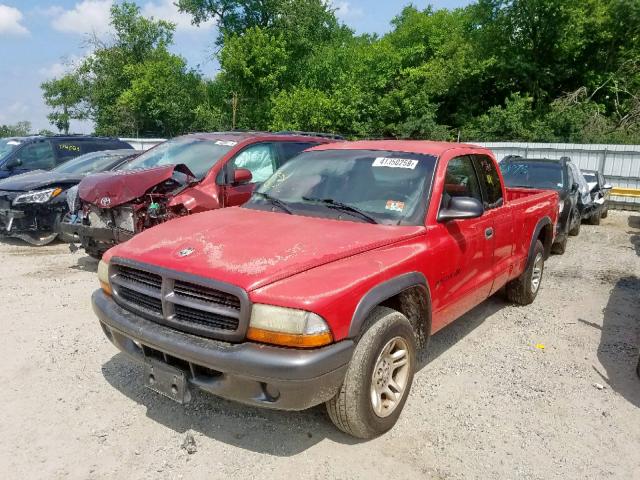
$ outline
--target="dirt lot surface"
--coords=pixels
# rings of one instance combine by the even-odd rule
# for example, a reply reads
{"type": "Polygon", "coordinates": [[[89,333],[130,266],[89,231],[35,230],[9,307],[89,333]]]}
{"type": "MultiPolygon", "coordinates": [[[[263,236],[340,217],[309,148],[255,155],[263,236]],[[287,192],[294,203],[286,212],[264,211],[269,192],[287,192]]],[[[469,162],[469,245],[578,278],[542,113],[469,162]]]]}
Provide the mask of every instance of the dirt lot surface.
{"type": "Polygon", "coordinates": [[[65,244],[34,248],[15,241],[0,243],[0,293],[2,318],[0,388],[0,471],[3,478],[155,478],[369,478],[543,478],[640,478],[640,380],[634,373],[640,341],[640,214],[613,212],[598,227],[584,225],[578,239],[571,238],[566,255],[552,257],[547,264],[541,292],[533,306],[515,308],[497,296],[434,336],[400,420],[391,432],[370,442],[359,442],[336,431],[320,407],[297,413],[276,412],[242,406],[200,393],[190,405],[182,407],[143,388],[141,367],[130,362],[105,339],[89,306],[90,293],[97,287],[96,262],[78,253],[70,254],[65,244]]]}

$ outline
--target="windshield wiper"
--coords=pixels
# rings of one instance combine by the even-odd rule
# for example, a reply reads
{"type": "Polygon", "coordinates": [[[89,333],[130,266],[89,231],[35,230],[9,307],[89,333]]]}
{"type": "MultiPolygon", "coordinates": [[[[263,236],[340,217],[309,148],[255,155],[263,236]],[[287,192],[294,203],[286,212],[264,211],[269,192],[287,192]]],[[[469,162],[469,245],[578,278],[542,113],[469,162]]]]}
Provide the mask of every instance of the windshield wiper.
{"type": "Polygon", "coordinates": [[[254,194],[260,196],[266,200],[273,205],[279,208],[285,212],[289,214],[293,214],[293,211],[288,207],[286,203],[279,199],[268,194],[263,192],[255,191],[254,194]]]}
{"type": "Polygon", "coordinates": [[[335,199],[327,198],[324,199],[320,198],[305,197],[301,197],[304,201],[323,204],[330,208],[336,209],[347,213],[354,214],[358,216],[363,219],[369,223],[376,224],[378,223],[375,218],[354,206],[340,202],[333,200],[335,199]]]}

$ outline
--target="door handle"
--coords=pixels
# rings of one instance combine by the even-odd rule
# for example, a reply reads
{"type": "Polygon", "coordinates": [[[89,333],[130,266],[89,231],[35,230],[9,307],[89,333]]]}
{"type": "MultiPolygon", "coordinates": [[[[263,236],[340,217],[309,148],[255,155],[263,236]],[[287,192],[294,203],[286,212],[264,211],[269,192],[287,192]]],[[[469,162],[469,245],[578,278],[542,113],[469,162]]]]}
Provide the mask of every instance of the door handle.
{"type": "Polygon", "coordinates": [[[485,231],[485,235],[486,239],[491,239],[493,236],[494,232],[493,228],[487,228],[485,231]]]}

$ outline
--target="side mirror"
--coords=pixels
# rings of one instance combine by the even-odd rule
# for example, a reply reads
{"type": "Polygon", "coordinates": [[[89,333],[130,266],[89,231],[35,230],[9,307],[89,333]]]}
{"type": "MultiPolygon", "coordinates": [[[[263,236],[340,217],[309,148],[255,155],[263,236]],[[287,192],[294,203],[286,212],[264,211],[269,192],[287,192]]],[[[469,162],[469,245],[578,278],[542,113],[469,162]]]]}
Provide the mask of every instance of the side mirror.
{"type": "Polygon", "coordinates": [[[234,170],[233,184],[243,184],[251,182],[252,178],[252,174],[250,170],[243,168],[238,168],[234,170]]]}
{"type": "Polygon", "coordinates": [[[12,170],[22,165],[22,162],[20,158],[14,157],[10,159],[4,164],[4,168],[7,170],[12,170]]]}
{"type": "Polygon", "coordinates": [[[605,183],[602,188],[604,190],[610,190],[614,187],[611,184],[607,183],[605,183]]]}
{"type": "Polygon", "coordinates": [[[471,197],[452,197],[447,207],[441,209],[438,215],[438,222],[445,222],[457,219],[469,219],[481,217],[484,212],[484,207],[480,201],[471,197]]]}
{"type": "Polygon", "coordinates": [[[579,184],[574,182],[571,187],[571,192],[575,192],[578,191],[579,187],[579,184]]]}

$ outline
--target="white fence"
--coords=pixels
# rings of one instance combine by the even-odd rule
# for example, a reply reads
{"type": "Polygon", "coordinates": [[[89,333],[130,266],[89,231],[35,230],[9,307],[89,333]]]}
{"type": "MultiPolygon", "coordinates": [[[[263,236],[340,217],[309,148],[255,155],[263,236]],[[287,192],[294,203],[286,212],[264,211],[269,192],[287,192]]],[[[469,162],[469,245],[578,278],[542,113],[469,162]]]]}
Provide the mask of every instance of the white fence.
{"type": "MultiPolygon", "coordinates": [[[[640,145],[577,144],[551,143],[477,142],[471,142],[491,149],[499,161],[508,155],[518,155],[528,158],[545,158],[558,159],[564,156],[569,157],[580,169],[597,170],[603,173],[609,183],[616,187],[640,189],[640,145]]],[[[611,200],[617,205],[640,210],[640,198],[635,198],[612,196],[611,200]]]]}

